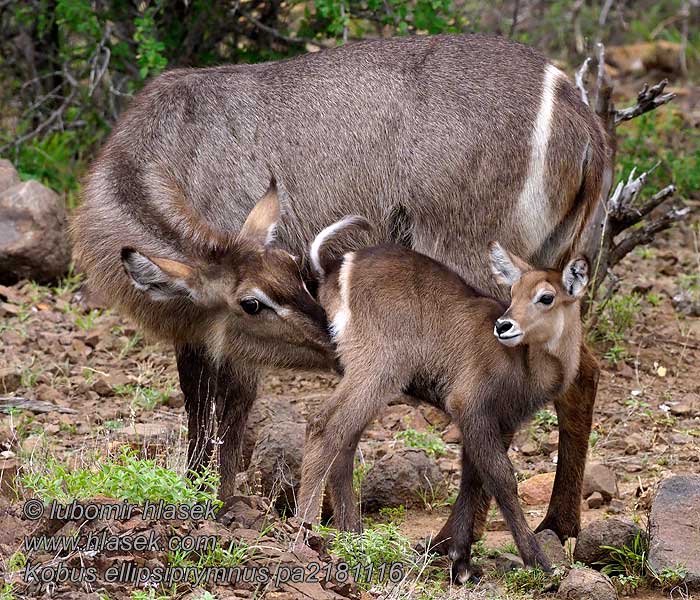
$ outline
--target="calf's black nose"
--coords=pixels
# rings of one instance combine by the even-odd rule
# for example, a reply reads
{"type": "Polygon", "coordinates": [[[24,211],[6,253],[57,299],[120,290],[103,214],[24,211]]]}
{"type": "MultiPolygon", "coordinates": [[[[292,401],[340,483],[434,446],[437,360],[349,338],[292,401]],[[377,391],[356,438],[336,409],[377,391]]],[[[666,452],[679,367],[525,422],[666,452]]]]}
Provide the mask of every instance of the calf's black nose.
{"type": "Polygon", "coordinates": [[[512,322],[508,321],[497,321],[496,324],[496,331],[498,335],[502,335],[504,333],[508,331],[512,328],[512,322]]]}

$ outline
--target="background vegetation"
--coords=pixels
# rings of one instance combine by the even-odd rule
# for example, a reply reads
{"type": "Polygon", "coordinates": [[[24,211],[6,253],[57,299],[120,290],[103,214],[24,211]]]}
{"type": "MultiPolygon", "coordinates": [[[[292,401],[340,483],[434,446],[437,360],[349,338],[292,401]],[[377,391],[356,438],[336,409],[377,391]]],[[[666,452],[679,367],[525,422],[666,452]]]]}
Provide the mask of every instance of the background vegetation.
{"type": "MultiPolygon", "coordinates": [[[[599,40],[611,45],[667,39],[681,44],[681,66],[686,76],[700,61],[700,13],[697,0],[500,0],[493,2],[466,0],[154,0],[0,0],[0,156],[14,161],[23,176],[37,178],[66,195],[69,206],[76,202],[80,176],[112,124],[144,82],[167,68],[261,61],[283,58],[368,37],[447,32],[479,32],[507,36],[542,48],[552,57],[577,66],[599,40]]],[[[651,115],[623,148],[632,163],[638,147],[642,158],[652,159],[648,148],[639,142],[655,124],[651,115]]]]}

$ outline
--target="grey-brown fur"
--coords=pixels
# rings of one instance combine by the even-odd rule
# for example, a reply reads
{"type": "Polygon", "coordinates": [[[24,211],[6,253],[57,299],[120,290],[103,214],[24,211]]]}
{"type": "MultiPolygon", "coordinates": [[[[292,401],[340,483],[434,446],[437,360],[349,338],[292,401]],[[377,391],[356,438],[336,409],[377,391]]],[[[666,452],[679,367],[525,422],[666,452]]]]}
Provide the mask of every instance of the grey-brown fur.
{"type": "MultiPolygon", "coordinates": [[[[245,217],[275,177],[284,209],[277,245],[303,256],[315,231],[348,213],[360,213],[379,226],[374,241],[399,241],[450,265],[469,281],[496,294],[504,294],[491,281],[484,255],[487,241],[493,237],[537,264],[561,264],[578,238],[582,225],[597,201],[607,163],[607,142],[596,118],[565,80],[557,81],[552,135],[546,157],[548,185],[540,202],[551,209],[547,218],[535,208],[530,212],[551,231],[550,239],[535,246],[512,209],[526,178],[533,124],[538,111],[546,59],[533,49],[501,39],[476,36],[438,36],[369,41],[276,63],[169,71],[152,81],[134,100],[113,131],[85,181],[82,205],[73,224],[76,259],[96,288],[148,330],[176,343],[181,373],[209,382],[206,389],[194,382],[182,384],[189,391],[188,412],[204,413],[203,404],[236,402],[204,346],[200,312],[183,302],[155,303],[133,288],[119,261],[122,247],[132,247],[143,253],[189,263],[208,263],[238,252],[235,241],[245,217]]],[[[576,433],[590,426],[595,372],[585,373],[579,392],[559,405],[565,459],[546,524],[563,536],[576,534],[579,510],[569,500],[580,484],[588,432],[576,433]]],[[[252,402],[260,364],[281,364],[273,340],[266,341],[268,351],[247,351],[242,338],[229,344],[228,371],[238,374],[230,384],[244,407],[252,402]]],[[[231,493],[236,466],[235,447],[222,446],[222,494],[231,493]]],[[[228,426],[237,430],[244,427],[245,415],[228,426]]]]}
{"type": "Polygon", "coordinates": [[[510,439],[523,422],[547,402],[562,395],[577,376],[581,344],[580,300],[587,281],[588,264],[582,259],[571,261],[563,271],[539,271],[495,246],[491,256],[496,271],[498,252],[512,272],[498,273],[497,278],[513,287],[510,307],[470,287],[456,273],[428,257],[396,245],[381,245],[346,254],[340,262],[321,261],[319,298],[331,322],[336,323],[335,338],[344,376],[333,396],[312,419],[307,432],[298,509],[302,520],[316,523],[326,476],[334,510],[336,528],[359,531],[361,524],[352,485],[353,460],[357,444],[364,429],[391,397],[407,392],[444,409],[459,426],[463,434],[462,481],[454,510],[451,537],[439,541],[454,563],[454,578],[464,583],[469,574],[471,545],[480,531],[490,497],[496,499],[526,565],[550,567],[518,504],[517,484],[507,452],[510,439]]]}

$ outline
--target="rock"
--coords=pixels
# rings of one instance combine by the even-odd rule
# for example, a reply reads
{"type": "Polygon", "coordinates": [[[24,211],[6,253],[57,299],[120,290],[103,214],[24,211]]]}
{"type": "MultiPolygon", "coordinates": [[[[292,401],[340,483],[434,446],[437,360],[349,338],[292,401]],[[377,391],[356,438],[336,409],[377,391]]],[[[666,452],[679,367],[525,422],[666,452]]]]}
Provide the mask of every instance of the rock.
{"type": "Polygon", "coordinates": [[[683,399],[670,406],[671,415],[690,418],[700,415],[700,395],[696,394],[687,394],[683,399]]]}
{"type": "Polygon", "coordinates": [[[278,517],[275,509],[266,504],[263,498],[256,496],[232,496],[225,499],[224,503],[217,516],[217,521],[228,527],[254,529],[260,530],[264,526],[267,521],[278,517]]]}
{"type": "Polygon", "coordinates": [[[19,467],[19,462],[15,457],[0,459],[0,493],[6,497],[14,500],[17,496],[17,490],[15,482],[19,467]]]}
{"type": "Polygon", "coordinates": [[[445,443],[462,443],[462,436],[461,432],[459,428],[456,424],[450,424],[446,430],[443,434],[443,439],[445,443]]]}
{"type": "Polygon", "coordinates": [[[558,597],[573,600],[617,600],[617,593],[611,581],[603,574],[591,569],[585,568],[575,568],[570,570],[566,576],[561,582],[559,588],[558,597]]]}
{"type": "Polygon", "coordinates": [[[685,581],[690,588],[700,589],[700,475],[677,475],[664,480],[660,484],[652,505],[650,519],[650,541],[649,564],[657,572],[666,567],[681,565],[687,569],[687,576],[685,581]]]}
{"type": "Polygon", "coordinates": [[[105,377],[100,375],[92,382],[91,386],[91,390],[95,392],[100,396],[111,396],[115,395],[112,386],[105,377]]]}
{"type": "Polygon", "coordinates": [[[39,450],[44,440],[44,436],[40,434],[33,434],[24,439],[21,443],[21,447],[22,451],[29,455],[31,455],[39,450]]]}
{"type": "Polygon", "coordinates": [[[558,430],[553,430],[549,432],[546,440],[544,441],[542,445],[547,454],[551,454],[552,452],[556,452],[558,448],[559,438],[559,434],[558,430]]]}
{"type": "Polygon", "coordinates": [[[604,503],[604,498],[600,492],[594,492],[587,500],[587,505],[589,509],[596,509],[601,507],[604,503]]]}
{"type": "Polygon", "coordinates": [[[294,422],[305,428],[307,422],[287,397],[279,396],[264,396],[257,399],[252,408],[247,423],[246,431],[244,435],[242,455],[243,459],[243,467],[247,468],[260,434],[263,429],[267,428],[272,421],[294,422]]]}
{"type": "Polygon", "coordinates": [[[20,183],[20,178],[18,173],[10,161],[4,159],[0,159],[0,193],[20,183]]]}
{"type": "Polygon", "coordinates": [[[520,448],[521,453],[525,456],[534,456],[540,454],[540,450],[538,445],[532,440],[527,440],[520,448]]]}
{"type": "Polygon", "coordinates": [[[295,497],[300,481],[306,426],[303,418],[290,404],[285,412],[281,412],[271,419],[259,430],[247,470],[249,481],[259,481],[264,494],[276,498],[278,507],[288,507],[293,510],[295,506],[295,497]]]}
{"type": "Polygon", "coordinates": [[[700,316],[700,301],[697,301],[689,292],[682,290],[672,297],[672,305],[676,311],[692,317],[696,317],[700,316]]]}
{"type": "Polygon", "coordinates": [[[544,552],[548,557],[553,565],[564,565],[569,564],[569,559],[563,546],[557,535],[552,530],[546,529],[537,533],[536,537],[544,552]]]}
{"type": "Polygon", "coordinates": [[[502,552],[493,559],[489,559],[489,563],[492,565],[495,572],[501,574],[518,569],[524,568],[524,564],[522,560],[519,556],[506,552],[502,552]]]}
{"type": "Polygon", "coordinates": [[[533,506],[548,504],[551,494],[555,476],[555,472],[537,474],[520,483],[518,487],[518,494],[524,503],[533,506]]]}
{"type": "Polygon", "coordinates": [[[582,528],[577,538],[573,556],[575,561],[589,565],[593,565],[597,562],[604,559],[608,556],[608,551],[601,549],[601,546],[608,546],[619,547],[632,544],[636,536],[642,530],[631,521],[615,518],[595,520],[582,528]]]}
{"type": "Polygon", "coordinates": [[[434,459],[422,450],[410,448],[401,448],[386,455],[374,463],[362,482],[362,503],[364,508],[369,511],[376,511],[383,507],[395,507],[401,505],[408,507],[422,504],[426,494],[430,497],[436,493],[440,493],[445,487],[444,478],[434,459]]]}
{"type": "Polygon", "coordinates": [[[10,368],[0,368],[0,393],[10,393],[16,391],[21,385],[21,374],[16,369],[10,368]]]}
{"type": "Polygon", "coordinates": [[[70,252],[66,228],[66,213],[64,203],[56,193],[35,181],[18,184],[0,193],[0,280],[11,283],[20,279],[32,279],[40,281],[52,281],[67,273],[70,259],[70,252]]]}
{"type": "Polygon", "coordinates": [[[654,70],[658,70],[668,73],[680,73],[680,47],[678,43],[664,40],[658,40],[653,42],[643,42],[620,46],[611,46],[606,48],[605,61],[619,70],[620,75],[641,74],[654,70]]]}
{"type": "Polygon", "coordinates": [[[615,473],[605,465],[598,463],[592,463],[586,466],[583,484],[583,498],[587,498],[595,492],[599,492],[603,497],[606,502],[619,495],[618,492],[617,482],[615,473]]]}

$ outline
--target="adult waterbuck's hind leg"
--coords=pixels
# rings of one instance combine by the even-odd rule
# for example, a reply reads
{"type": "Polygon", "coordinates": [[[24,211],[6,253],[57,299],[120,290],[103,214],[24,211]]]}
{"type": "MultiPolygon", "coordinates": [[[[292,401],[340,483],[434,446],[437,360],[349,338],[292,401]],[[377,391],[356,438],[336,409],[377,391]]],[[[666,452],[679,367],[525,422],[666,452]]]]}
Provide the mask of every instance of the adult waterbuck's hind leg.
{"type": "Polygon", "coordinates": [[[185,407],[188,419],[188,469],[197,472],[210,465],[216,440],[220,443],[219,453],[221,482],[219,496],[223,499],[233,494],[235,490],[235,478],[241,454],[241,444],[248,414],[257,393],[257,374],[255,370],[236,367],[227,364],[217,367],[208,357],[205,349],[189,345],[175,348],[181,388],[185,398],[185,407]]]}
{"type": "Polygon", "coordinates": [[[559,430],[558,461],[554,485],[547,513],[537,531],[549,529],[555,532],[562,541],[569,537],[577,537],[580,527],[580,511],[583,481],[599,375],[599,367],[595,358],[585,345],[582,345],[580,366],[577,378],[564,395],[555,400],[559,430]]]}

